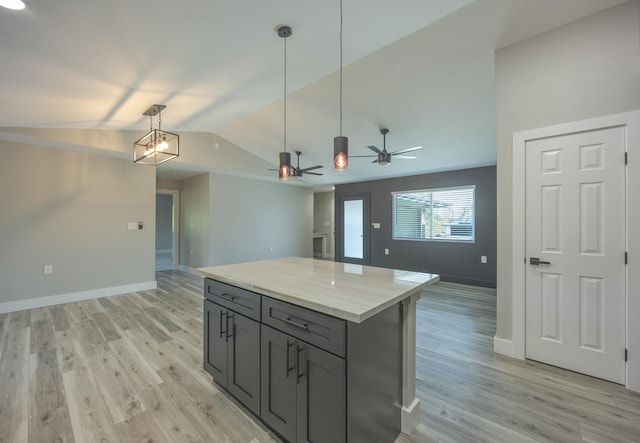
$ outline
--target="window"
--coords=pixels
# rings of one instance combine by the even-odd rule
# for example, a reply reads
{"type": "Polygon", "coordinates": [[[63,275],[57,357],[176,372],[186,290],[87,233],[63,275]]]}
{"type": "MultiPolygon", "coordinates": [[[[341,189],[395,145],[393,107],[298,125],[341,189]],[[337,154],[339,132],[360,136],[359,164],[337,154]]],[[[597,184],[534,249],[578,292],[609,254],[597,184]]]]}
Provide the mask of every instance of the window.
{"type": "Polygon", "coordinates": [[[475,242],[475,186],[464,186],[466,187],[398,192],[392,193],[393,207],[393,239],[475,242]]]}

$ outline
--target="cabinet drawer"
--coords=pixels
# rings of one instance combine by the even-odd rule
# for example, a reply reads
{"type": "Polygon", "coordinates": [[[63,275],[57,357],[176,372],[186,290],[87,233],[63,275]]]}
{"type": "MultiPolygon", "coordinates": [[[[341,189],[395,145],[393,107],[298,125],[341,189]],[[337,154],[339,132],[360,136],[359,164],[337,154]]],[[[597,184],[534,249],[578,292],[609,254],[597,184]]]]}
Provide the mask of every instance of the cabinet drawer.
{"type": "Polygon", "coordinates": [[[205,298],[218,304],[255,320],[260,321],[260,312],[261,296],[256,293],[210,279],[205,279],[205,298]]]}
{"type": "Polygon", "coordinates": [[[263,296],[262,305],[262,322],[275,328],[341,357],[345,357],[345,342],[346,322],[343,320],[263,296]]]}

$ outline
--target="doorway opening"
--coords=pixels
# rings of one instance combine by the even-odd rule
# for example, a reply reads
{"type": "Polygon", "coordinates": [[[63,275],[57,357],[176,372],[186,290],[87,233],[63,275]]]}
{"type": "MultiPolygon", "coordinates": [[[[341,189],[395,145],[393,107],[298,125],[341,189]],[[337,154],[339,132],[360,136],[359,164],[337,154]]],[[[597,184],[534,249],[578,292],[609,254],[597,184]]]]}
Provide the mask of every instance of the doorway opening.
{"type": "Polygon", "coordinates": [[[176,270],[179,268],[179,192],[172,190],[162,190],[158,189],[156,195],[156,228],[155,251],[155,271],[176,270]]]}

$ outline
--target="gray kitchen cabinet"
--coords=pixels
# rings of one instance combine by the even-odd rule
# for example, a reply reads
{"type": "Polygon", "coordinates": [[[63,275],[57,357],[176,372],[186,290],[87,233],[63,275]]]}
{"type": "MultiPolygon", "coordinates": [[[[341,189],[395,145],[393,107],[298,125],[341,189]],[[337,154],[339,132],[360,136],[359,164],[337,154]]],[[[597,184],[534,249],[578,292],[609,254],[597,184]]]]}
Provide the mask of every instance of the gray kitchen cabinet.
{"type": "Polygon", "coordinates": [[[361,323],[352,322],[210,279],[205,279],[204,366],[216,382],[242,403],[286,441],[293,443],[349,443],[394,442],[400,431],[400,407],[402,396],[402,311],[399,302],[361,323]]]}
{"type": "Polygon", "coordinates": [[[296,340],[286,334],[266,326],[262,325],[261,330],[261,418],[271,427],[288,441],[296,441],[296,420],[297,416],[296,393],[298,380],[294,361],[297,356],[293,356],[296,340]]]}
{"type": "Polygon", "coordinates": [[[204,369],[210,373],[217,384],[225,389],[256,415],[260,413],[260,322],[242,315],[234,310],[236,304],[242,308],[242,295],[234,294],[225,298],[220,295],[210,293],[204,303],[204,369]],[[226,306],[221,305],[215,302],[223,302],[226,306]]]}
{"type": "Polygon", "coordinates": [[[268,326],[262,324],[261,337],[262,366],[261,375],[261,418],[288,441],[327,443],[344,443],[346,438],[346,391],[345,387],[346,373],[345,360],[268,326]]]}

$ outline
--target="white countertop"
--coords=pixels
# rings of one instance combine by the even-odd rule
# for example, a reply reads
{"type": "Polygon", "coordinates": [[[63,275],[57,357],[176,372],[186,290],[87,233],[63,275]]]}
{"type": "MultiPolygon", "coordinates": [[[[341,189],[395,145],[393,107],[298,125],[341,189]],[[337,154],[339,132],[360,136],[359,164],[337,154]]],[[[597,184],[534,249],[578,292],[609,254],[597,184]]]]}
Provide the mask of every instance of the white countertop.
{"type": "Polygon", "coordinates": [[[350,321],[359,323],[419,291],[423,288],[438,281],[440,276],[434,274],[422,273],[304,258],[290,257],[277,259],[201,268],[197,269],[207,277],[284,301],[350,321]]]}

